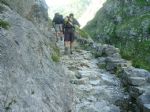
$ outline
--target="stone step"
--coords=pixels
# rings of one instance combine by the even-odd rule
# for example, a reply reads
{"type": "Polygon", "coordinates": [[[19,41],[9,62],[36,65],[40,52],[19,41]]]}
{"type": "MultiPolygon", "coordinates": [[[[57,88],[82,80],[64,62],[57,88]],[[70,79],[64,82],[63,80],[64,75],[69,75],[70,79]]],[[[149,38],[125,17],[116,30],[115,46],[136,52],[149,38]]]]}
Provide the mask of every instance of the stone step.
{"type": "Polygon", "coordinates": [[[142,95],[138,98],[137,102],[140,108],[141,112],[150,112],[150,94],[146,95],[142,95]]]}
{"type": "Polygon", "coordinates": [[[147,83],[147,78],[145,77],[128,77],[128,84],[134,86],[139,86],[143,85],[147,83]]]}
{"type": "Polygon", "coordinates": [[[109,102],[103,100],[99,102],[90,103],[92,102],[83,102],[77,105],[76,107],[76,111],[74,112],[120,112],[120,111],[119,107],[116,106],[112,104],[109,104],[109,102]]]}
{"type": "Polygon", "coordinates": [[[90,84],[93,86],[98,86],[100,84],[100,80],[90,80],[90,84]]]}

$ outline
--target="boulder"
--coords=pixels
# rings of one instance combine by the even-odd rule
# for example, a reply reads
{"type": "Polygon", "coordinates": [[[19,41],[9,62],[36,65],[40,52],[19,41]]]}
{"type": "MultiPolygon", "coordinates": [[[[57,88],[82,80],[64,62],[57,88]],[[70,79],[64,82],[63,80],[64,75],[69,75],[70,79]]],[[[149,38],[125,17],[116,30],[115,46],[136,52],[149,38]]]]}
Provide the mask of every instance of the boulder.
{"type": "Polygon", "coordinates": [[[143,69],[141,69],[135,68],[131,66],[132,67],[127,67],[126,69],[126,67],[122,69],[121,74],[120,74],[123,84],[127,86],[133,86],[131,85],[138,86],[139,86],[149,83],[148,80],[150,76],[150,73],[147,71],[143,69]]]}
{"type": "Polygon", "coordinates": [[[145,94],[147,95],[141,95],[137,100],[137,104],[139,105],[140,109],[141,112],[150,112],[150,94],[145,94]]]}
{"type": "Polygon", "coordinates": [[[125,69],[124,68],[124,72],[129,78],[130,76],[135,77],[144,77],[149,78],[150,76],[150,72],[149,72],[146,70],[132,67],[130,67],[125,69]]]}
{"type": "Polygon", "coordinates": [[[108,56],[112,56],[112,55],[120,52],[120,50],[119,49],[114,47],[115,46],[107,45],[103,45],[103,55],[108,56]]]}
{"type": "Polygon", "coordinates": [[[121,58],[117,59],[119,58],[107,57],[106,60],[106,70],[110,71],[111,73],[115,73],[121,70],[122,68],[131,66],[131,63],[130,62],[123,59],[119,59],[121,58]]]}
{"type": "Polygon", "coordinates": [[[103,46],[100,44],[93,44],[92,48],[93,47],[92,53],[96,56],[94,57],[101,57],[103,53],[103,46]]]}
{"type": "Polygon", "coordinates": [[[129,87],[129,92],[131,96],[132,97],[136,99],[145,92],[144,88],[140,87],[132,86],[129,87]]]}
{"type": "Polygon", "coordinates": [[[132,86],[139,86],[143,85],[147,83],[147,78],[143,77],[128,77],[128,84],[132,86]]]}

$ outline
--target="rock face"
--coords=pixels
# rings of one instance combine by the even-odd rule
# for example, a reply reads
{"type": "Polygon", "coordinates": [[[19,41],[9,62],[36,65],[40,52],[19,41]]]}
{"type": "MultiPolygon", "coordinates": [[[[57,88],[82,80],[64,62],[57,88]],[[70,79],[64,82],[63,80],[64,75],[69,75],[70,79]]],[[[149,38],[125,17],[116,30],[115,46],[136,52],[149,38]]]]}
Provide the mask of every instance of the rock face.
{"type": "Polygon", "coordinates": [[[62,68],[60,64],[55,63],[51,58],[51,56],[54,51],[54,37],[52,33],[48,32],[48,27],[44,24],[48,24],[47,10],[44,1],[40,0],[0,0],[0,19],[8,22],[10,26],[8,29],[0,28],[0,112],[7,112],[5,111],[14,112],[68,112],[70,108],[71,102],[71,93],[70,95],[71,90],[68,83],[67,79],[67,75],[62,68]]]}
{"type": "Polygon", "coordinates": [[[104,5],[97,13],[94,19],[88,23],[86,27],[85,28],[94,38],[95,39],[100,42],[104,42],[108,41],[111,37],[115,36],[125,38],[137,38],[141,39],[141,38],[145,39],[149,39],[150,37],[150,31],[149,33],[150,25],[150,2],[149,0],[107,0],[107,1],[104,5]]]}
{"type": "Polygon", "coordinates": [[[8,6],[13,10],[17,12],[17,13],[23,17],[24,17],[31,21],[41,29],[41,30],[46,31],[46,29],[48,26],[47,22],[48,20],[48,15],[47,10],[48,8],[44,0],[2,0],[1,2],[8,6]]]}

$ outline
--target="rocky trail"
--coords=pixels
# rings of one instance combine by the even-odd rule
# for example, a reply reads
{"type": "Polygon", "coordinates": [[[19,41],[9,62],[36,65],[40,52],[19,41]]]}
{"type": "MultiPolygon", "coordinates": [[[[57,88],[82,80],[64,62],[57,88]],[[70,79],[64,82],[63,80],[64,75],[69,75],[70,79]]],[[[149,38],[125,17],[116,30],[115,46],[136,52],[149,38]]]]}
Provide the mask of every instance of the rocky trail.
{"type": "MultiPolygon", "coordinates": [[[[70,84],[72,85],[73,91],[73,107],[72,112],[119,112],[125,110],[128,106],[128,94],[125,93],[121,83],[118,77],[115,75],[108,72],[104,69],[100,69],[98,65],[99,61],[99,60],[103,60],[103,57],[96,59],[94,57],[90,51],[83,50],[79,49],[78,49],[74,51],[72,55],[63,55],[61,56],[61,60],[66,70],[70,77],[70,84]]],[[[63,54],[64,50],[63,46],[63,42],[59,42],[58,46],[61,50],[61,54],[63,54]]]]}
{"type": "MultiPolygon", "coordinates": [[[[60,40],[55,47],[55,32],[51,28],[52,26],[50,18],[48,16],[48,7],[45,0],[0,0],[0,112],[150,112],[150,71],[133,67],[130,61],[123,59],[120,54],[121,48],[120,50],[111,45],[101,44],[102,42],[109,41],[123,45],[122,48],[128,51],[135,49],[136,53],[133,57],[137,56],[135,60],[149,68],[149,65],[142,63],[140,59],[148,60],[149,63],[149,40],[148,42],[150,31],[150,15],[149,0],[132,0],[132,2],[128,0],[123,1],[121,0],[108,0],[98,12],[93,20],[86,25],[85,29],[86,33],[81,31],[82,37],[78,36],[77,40],[79,45],[73,52],[71,55],[64,55],[64,43],[60,40]],[[87,36],[86,32],[88,32],[93,38],[87,36]],[[141,40],[134,42],[133,38],[141,40]],[[116,38],[111,38],[112,37],[118,37],[116,38]]],[[[79,6],[83,7],[83,3],[88,2],[86,1],[80,0],[79,6]]],[[[77,14],[82,10],[78,7],[77,14]]],[[[61,13],[63,11],[57,11],[61,13]]]]}

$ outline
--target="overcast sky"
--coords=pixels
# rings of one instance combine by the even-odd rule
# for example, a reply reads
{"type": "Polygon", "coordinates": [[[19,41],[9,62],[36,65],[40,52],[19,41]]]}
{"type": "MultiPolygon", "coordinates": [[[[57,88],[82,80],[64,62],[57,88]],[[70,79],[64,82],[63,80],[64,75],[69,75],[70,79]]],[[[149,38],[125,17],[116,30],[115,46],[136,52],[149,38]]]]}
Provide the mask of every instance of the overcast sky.
{"type": "Polygon", "coordinates": [[[45,0],[47,4],[49,7],[52,6],[58,6],[56,7],[60,6],[70,4],[70,1],[72,0],[45,0]]]}

